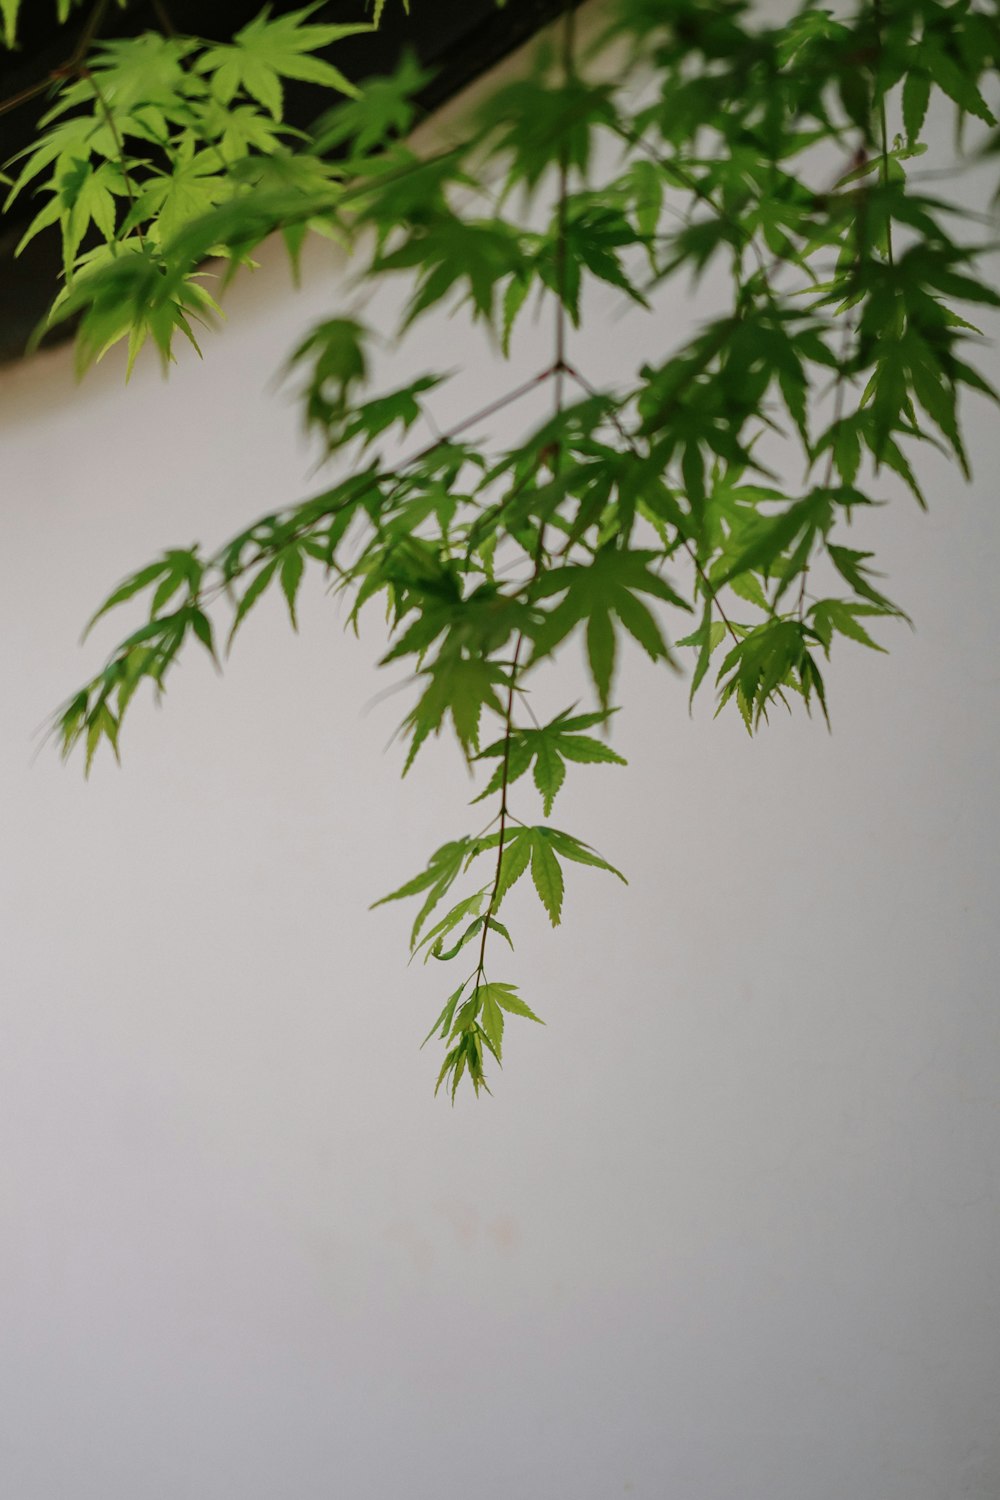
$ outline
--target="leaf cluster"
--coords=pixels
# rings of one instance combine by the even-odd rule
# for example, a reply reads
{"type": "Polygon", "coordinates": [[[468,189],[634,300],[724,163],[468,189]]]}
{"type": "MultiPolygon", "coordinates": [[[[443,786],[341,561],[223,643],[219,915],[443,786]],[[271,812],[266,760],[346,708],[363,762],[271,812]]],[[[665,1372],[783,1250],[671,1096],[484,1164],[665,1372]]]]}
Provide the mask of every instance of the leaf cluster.
{"type": "MultiPolygon", "coordinates": [[[[57,225],[61,236],[64,286],[48,318],[52,323],[87,308],[78,349],[84,365],[124,338],[129,343],[129,368],[148,337],[167,361],[178,333],[196,344],[194,328],[220,311],[204,284],[203,262],[209,254],[224,255],[235,265],[248,262],[253,246],[276,225],[273,211],[261,225],[258,207],[239,213],[241,200],[268,192],[293,200],[297,194],[330,199],[340,174],[312,148],[311,140],[284,123],[284,80],[299,80],[352,97],[358,90],[336,66],[316,54],[347,37],[372,29],[369,23],[322,24],[311,19],[321,5],[315,3],[280,17],[263,12],[224,43],[150,31],[133,38],[95,43],[62,84],[40,123],[38,138],[6,165],[13,175],[4,209],[29,192],[42,200],[16,249],[19,255],[40,232],[57,225]],[[217,209],[221,222],[243,226],[214,244],[188,232],[217,209]]],[[[7,7],[8,40],[13,34],[17,8],[7,7]]],[[[290,249],[299,247],[290,222],[290,249]]],[[[62,0],[59,19],[65,20],[69,6],[62,0]]]]}
{"type": "Polygon", "coordinates": [[[618,0],[605,46],[631,58],[610,83],[573,46],[571,18],[528,76],[494,91],[460,140],[427,158],[405,143],[423,76],[411,61],[356,95],[313,54],[334,37],[305,12],[254,23],[225,48],[163,37],[105,48],[23,164],[14,193],[43,180],[67,247],[67,289],[55,316],[78,313],[83,362],[121,335],[136,349],[150,332],[163,354],[199,311],[198,268],[210,249],[240,264],[263,235],[281,228],[294,248],[310,225],[353,245],[363,279],[407,278],[400,337],[434,310],[464,309],[508,355],[532,303],[555,314],[552,359],[532,380],[442,433],[430,418],[440,372],[386,390],[372,387],[369,330],[339,313],[313,329],[290,358],[307,425],[336,474],[325,490],[253,524],[214,553],[174,549],[118,586],[100,611],[145,602],[146,616],[55,720],[64,752],[83,741],[88,764],[103,739],[118,753],[121,722],[144,678],[157,694],[191,636],[212,653],[220,613],[230,641],[268,589],[280,588],[294,627],[300,590],[311,572],[346,600],[352,627],[377,599],[388,627],[384,665],[408,671],[413,696],[403,719],[404,773],[432,739],[451,736],[496,813],[485,831],[441,845],[423,871],[385,899],[421,898],[410,946],[439,961],[476,957],[432,1031],[447,1045],[439,1083],[485,1085],[484,1057],[501,1058],[505,1014],[530,1015],[515,986],[489,977],[490,946],[511,936],[497,914],[509,890],[526,872],[550,922],[562,919],[566,862],[617,872],[576,835],[514,815],[529,770],[547,820],[571,766],[622,762],[605,740],[624,641],[675,673],[690,659],[690,696],[713,681],[718,712],[734,708],[749,732],[798,700],[829,718],[828,661],[843,641],[882,652],[881,632],[905,613],[885,594],[872,552],[849,543],[848,530],[899,483],[925,506],[918,454],[929,444],[969,472],[960,414],[966,392],[997,399],[970,354],[981,337],[962,309],[1000,307],[969,218],[919,180],[925,116],[935,91],[952,104],[961,128],[991,127],[1000,23],[995,6],[967,0],[863,0],[837,17],[807,4],[783,24],[764,23],[744,0],[618,0]],[[728,290],[712,317],[659,351],[612,389],[576,361],[572,336],[599,292],[648,317],[664,290],[700,282],[708,270],[728,290]],[[536,722],[526,682],[559,666],[568,648],[584,656],[595,706],[536,722]],[[309,77],[342,93],[308,142],[281,129],[281,78],[309,77]],[[503,447],[481,436],[495,412],[543,389],[554,396],[553,412],[503,447]],[[98,255],[79,250],[91,222],[105,235],[98,255]],[[475,887],[437,914],[467,873],[475,887]]]}

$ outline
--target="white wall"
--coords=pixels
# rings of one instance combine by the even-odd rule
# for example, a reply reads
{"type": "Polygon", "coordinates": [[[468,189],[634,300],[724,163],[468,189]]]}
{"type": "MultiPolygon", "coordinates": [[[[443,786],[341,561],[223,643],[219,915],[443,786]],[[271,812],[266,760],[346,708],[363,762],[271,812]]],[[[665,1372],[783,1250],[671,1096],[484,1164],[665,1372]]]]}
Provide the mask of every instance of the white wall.
{"type": "MultiPolygon", "coordinates": [[[[435,1056],[417,1051],[449,976],[404,965],[409,912],[366,905],[420,866],[440,835],[467,828],[468,783],[453,751],[432,748],[401,786],[398,749],[382,754],[405,700],[375,705],[378,620],[356,644],[318,585],[309,590],[297,639],[269,605],[250,621],[222,681],[194,657],[175,676],[162,710],[137,705],[124,737],[125,769],[99,763],[89,784],[46,749],[32,762],[32,730],[114,642],[117,622],[81,651],[78,630],[106,588],[165,544],[220,541],[248,517],[309,492],[295,409],[269,382],[300,329],[346,299],[321,247],[297,296],[276,255],[230,299],[231,326],[164,383],[148,364],[125,391],[113,360],[76,387],[65,350],[0,375],[3,1011],[0,1020],[0,1491],[11,1500],[447,1500],[474,1493],[486,1500],[994,1500],[1000,1492],[1000,1252],[997,957],[997,461],[996,418],[969,403],[977,482],[965,490],[942,463],[924,459],[932,515],[901,499],[858,534],[874,541],[918,632],[891,629],[891,659],[844,647],[830,673],[835,733],[797,716],[750,742],[734,717],[713,722],[708,697],[689,720],[684,686],[630,657],[617,742],[632,765],[571,776],[558,818],[628,870],[630,889],[585,870],[570,876],[565,925],[554,935],[528,897],[513,905],[519,951],[505,968],[549,1025],[513,1024],[494,1099],[433,1100],[435,1056]]],[[[625,375],[641,326],[632,318],[591,331],[573,352],[600,379],[625,375]]],[[[451,367],[475,353],[461,322],[440,321],[402,361],[451,367]]],[[[445,421],[500,386],[486,364],[438,404],[445,421]]],[[[679,335],[680,307],[668,305],[651,335],[664,348],[679,335]]],[[[541,331],[518,354],[527,371],[547,357],[541,331]]]]}

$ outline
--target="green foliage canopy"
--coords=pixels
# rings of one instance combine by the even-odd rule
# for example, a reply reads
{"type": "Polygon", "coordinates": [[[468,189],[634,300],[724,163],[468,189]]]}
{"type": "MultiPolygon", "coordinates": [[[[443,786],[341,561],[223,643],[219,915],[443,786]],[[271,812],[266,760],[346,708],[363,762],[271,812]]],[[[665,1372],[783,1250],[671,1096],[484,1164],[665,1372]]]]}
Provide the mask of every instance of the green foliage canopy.
{"type": "Polygon", "coordinates": [[[1000,306],[983,272],[980,227],[913,173],[932,96],[952,103],[958,124],[992,128],[1000,20],[994,0],[861,0],[839,16],[807,2],[783,25],[760,22],[746,0],[615,0],[596,49],[578,47],[571,8],[527,76],[493,89],[458,142],[423,158],[407,143],[422,75],[412,60],[357,90],[320,52],[357,28],[319,22],[316,7],[254,21],[223,46],[168,32],[92,46],[60,88],[35,143],[14,166],[9,199],[34,191],[43,199],[25,239],[58,223],[66,277],[50,320],[77,317],[80,369],[126,339],[129,369],[148,338],[164,359],[216,306],[204,286],[206,263],[221,260],[231,277],[270,233],[281,232],[294,260],[309,231],[350,244],[369,278],[409,278],[402,332],[439,307],[462,305],[507,355],[529,298],[555,309],[552,360],[490,411],[544,385],[554,396],[551,417],[499,452],[470,437],[482,411],[400,460],[397,448],[421,419],[435,371],[392,391],[370,389],[369,330],[344,315],[319,324],[291,355],[307,421],[338,473],[317,495],[257,520],[215,552],[173,548],[116,587],[97,614],[142,597],[146,616],[54,720],[64,754],[82,744],[88,767],[103,741],[118,755],[121,723],[144,682],[157,692],[192,638],[215,657],[220,617],[228,616],[227,645],[267,589],[280,588],[292,622],[305,571],[320,568],[349,602],[352,623],[376,596],[389,612],[388,662],[413,668],[404,773],[429,740],[448,731],[486,782],[476,799],[495,809],[487,828],[443,843],[423,870],[384,900],[419,899],[412,949],[468,969],[430,1032],[445,1045],[437,1086],[485,1088],[487,1057],[501,1061],[506,1016],[537,1018],[513,984],[493,977],[496,944],[513,944],[499,913],[506,894],[527,872],[549,921],[561,921],[567,863],[623,876],[583,840],[548,823],[569,766],[622,763],[605,741],[623,637],[672,670],[691,651],[691,697],[713,674],[719,710],[733,708],[753,733],[777,703],[828,712],[824,665],[839,639],[877,650],[876,625],[904,615],[882,590],[872,555],[844,540],[854,514],[879,502],[886,470],[924,504],[915,455],[929,442],[969,472],[958,412],[963,387],[997,399],[968,356],[979,332],[959,308],[1000,306]],[[655,316],[654,293],[711,269],[727,272],[729,301],[687,340],[608,389],[572,360],[571,339],[594,281],[655,316]],[[582,640],[594,688],[594,709],[535,722],[524,687],[532,671],[582,640]],[[283,124],[283,79],[322,83],[336,97],[307,136],[283,124]],[[523,822],[512,812],[529,770],[545,821],[523,822]]]}

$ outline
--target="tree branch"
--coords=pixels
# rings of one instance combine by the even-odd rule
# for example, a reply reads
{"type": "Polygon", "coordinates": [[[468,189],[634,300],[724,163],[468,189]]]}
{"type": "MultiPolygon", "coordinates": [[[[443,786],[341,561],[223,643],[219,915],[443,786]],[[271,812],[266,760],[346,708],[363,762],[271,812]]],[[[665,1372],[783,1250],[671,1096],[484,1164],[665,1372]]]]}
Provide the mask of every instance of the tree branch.
{"type": "Polygon", "coordinates": [[[63,63],[52,69],[46,78],[0,101],[0,116],[45,93],[53,82],[58,82],[82,72],[82,65],[100,27],[110,0],[97,0],[72,53],[63,63]]]}

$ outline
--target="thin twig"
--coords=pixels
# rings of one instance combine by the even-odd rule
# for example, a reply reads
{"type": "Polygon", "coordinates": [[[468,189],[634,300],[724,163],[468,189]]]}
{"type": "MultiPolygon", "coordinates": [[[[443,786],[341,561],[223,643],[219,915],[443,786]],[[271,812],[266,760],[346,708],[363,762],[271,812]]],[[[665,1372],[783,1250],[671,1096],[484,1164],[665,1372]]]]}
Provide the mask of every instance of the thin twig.
{"type": "Polygon", "coordinates": [[[485,956],[488,934],[497,904],[497,898],[501,877],[507,819],[509,812],[507,799],[509,786],[509,767],[512,738],[513,707],[519,661],[524,639],[523,632],[519,632],[516,642],[509,681],[505,718],[505,727],[501,787],[501,801],[499,815],[499,838],[496,868],[491,892],[484,916],[479,954],[474,983],[477,992],[485,977],[485,956]]]}
{"type": "MultiPolygon", "coordinates": [[[[131,214],[135,212],[136,198],[133,181],[128,170],[123,141],[112,110],[93,73],[86,65],[80,65],[78,74],[89,83],[96,97],[114,141],[131,214]]],[[[136,227],[139,244],[144,246],[144,238],[141,224],[137,223],[136,227]]]]}
{"type": "Polygon", "coordinates": [[[162,0],[151,0],[153,10],[165,36],[172,39],[179,35],[170,14],[162,0]]]}
{"type": "MultiPolygon", "coordinates": [[[[557,421],[564,411],[565,394],[567,322],[565,301],[566,287],[566,238],[569,167],[568,151],[564,145],[560,155],[557,210],[556,281],[556,299],[553,364],[547,375],[554,376],[554,416],[557,421]]],[[[485,979],[485,955],[490,926],[495,914],[502,872],[506,827],[509,815],[508,800],[510,755],[513,735],[513,714],[518,672],[525,636],[523,629],[517,633],[510,674],[505,714],[504,743],[501,773],[498,853],[492,889],[484,915],[478,962],[474,982],[476,992],[485,979]]],[[[565,81],[569,81],[573,73],[575,36],[572,0],[567,0],[563,22],[562,66],[565,81]]],[[[533,570],[529,585],[539,576],[545,554],[545,523],[540,522],[533,570]]],[[[558,474],[561,462],[561,444],[557,437],[550,461],[554,476],[558,474]]]]}
{"type": "MultiPolygon", "coordinates": [[[[847,380],[845,370],[849,347],[853,331],[850,319],[845,316],[840,354],[840,361],[835,385],[832,427],[838,426],[843,418],[847,380]]],[[[797,613],[800,624],[804,622],[806,589],[810,568],[808,556],[803,567],[797,602],[797,613]]],[[[832,484],[835,462],[835,443],[831,440],[823,481],[823,488],[829,490],[832,484]]]]}
{"type": "MultiPolygon", "coordinates": [[[[876,74],[874,81],[875,86],[879,91],[879,120],[881,153],[880,176],[883,189],[887,188],[889,180],[889,155],[887,118],[885,93],[876,74]]],[[[883,40],[882,34],[883,18],[881,0],[874,0],[873,11],[877,27],[879,54],[881,55],[883,40]]],[[[890,266],[894,265],[891,213],[886,213],[886,255],[890,266]]]]}
{"type": "Polygon", "coordinates": [[[46,92],[53,82],[60,82],[80,72],[81,66],[100,27],[110,0],[98,0],[93,9],[72,53],[63,63],[52,69],[46,78],[0,101],[0,114],[6,113],[46,92]]]}
{"type": "Polygon", "coordinates": [[[496,399],[455,425],[429,445],[401,463],[400,468],[408,468],[431,456],[437,449],[450,443],[463,432],[503,410],[542,384],[557,372],[554,364],[540,372],[501,397],[496,399]]]}

